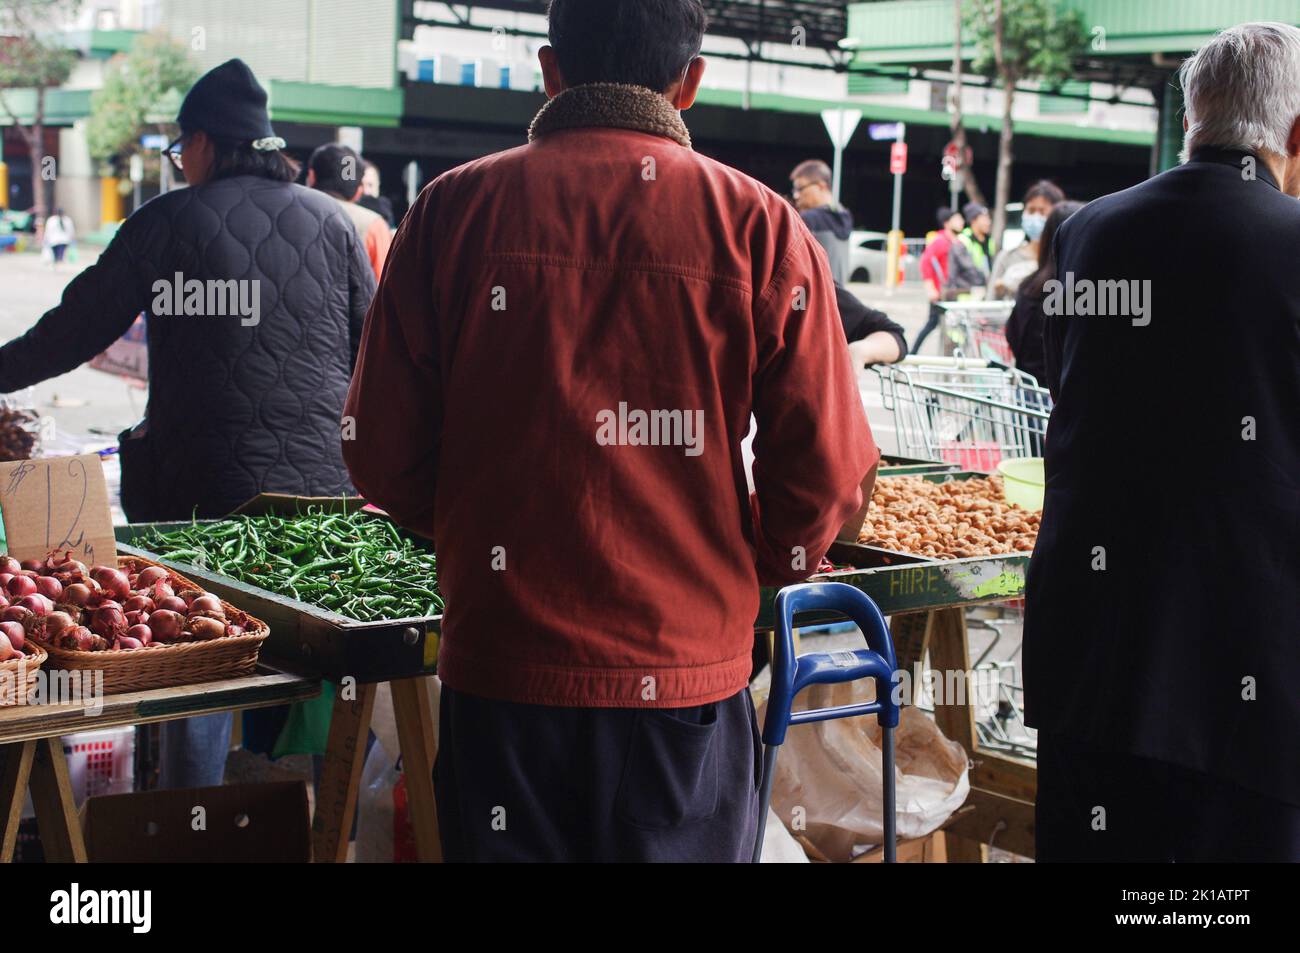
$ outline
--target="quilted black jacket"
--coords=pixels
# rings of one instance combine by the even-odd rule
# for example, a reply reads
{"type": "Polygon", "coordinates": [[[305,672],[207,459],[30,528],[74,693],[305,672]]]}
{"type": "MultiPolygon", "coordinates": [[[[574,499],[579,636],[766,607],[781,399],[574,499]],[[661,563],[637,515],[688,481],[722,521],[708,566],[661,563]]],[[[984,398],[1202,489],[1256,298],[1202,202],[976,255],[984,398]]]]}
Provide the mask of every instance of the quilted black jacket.
{"type": "Polygon", "coordinates": [[[98,261],[69,282],[61,302],[24,335],[0,348],[0,391],[9,392],[67,372],[98,354],[123,334],[141,311],[147,314],[150,391],[145,420],[122,436],[122,503],[132,522],[223,515],[261,491],[333,496],[353,492],[341,457],[340,419],[365,314],[374,290],[373,274],[357,235],[334,199],[299,186],[241,175],[160,195],[130,216],[98,261]],[[201,313],[175,314],[173,287],[179,275],[188,292],[203,287],[201,313]],[[241,309],[233,296],[223,305],[221,296],[232,289],[243,293],[241,309]]]}

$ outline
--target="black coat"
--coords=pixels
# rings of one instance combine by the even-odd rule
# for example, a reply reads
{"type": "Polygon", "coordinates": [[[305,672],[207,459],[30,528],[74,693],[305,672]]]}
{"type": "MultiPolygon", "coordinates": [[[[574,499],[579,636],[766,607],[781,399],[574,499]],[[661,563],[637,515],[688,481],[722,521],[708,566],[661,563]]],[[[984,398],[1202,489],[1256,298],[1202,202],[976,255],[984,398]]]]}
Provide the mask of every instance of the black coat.
{"type": "Polygon", "coordinates": [[[222,515],[263,490],[324,496],[352,492],[340,447],[340,419],[365,313],[375,286],[372,271],[355,230],[334,199],[299,186],[241,175],[160,195],[129,217],[97,262],[69,282],[61,302],[24,335],[0,348],[0,390],[9,392],[66,372],[86,362],[122,335],[141,311],[147,312],[150,389],[145,421],[122,438],[122,503],[131,521],[222,515]],[[185,281],[246,280],[246,305],[256,287],[258,314],[212,302],[231,315],[167,315],[166,298],[178,272],[185,281]]]}
{"type": "Polygon", "coordinates": [[[1047,306],[1045,345],[1058,399],[1046,436],[1046,507],[1027,582],[1024,668],[1028,722],[1107,751],[1124,752],[1186,766],[1292,804],[1300,804],[1300,492],[1300,202],[1282,193],[1261,162],[1243,163],[1243,154],[1215,150],[1125,191],[1093,201],[1063,224],[1057,238],[1058,278],[1150,280],[1149,325],[1136,327],[1128,317],[1063,317],[1047,306]],[[1094,569],[1103,548],[1106,568],[1094,569]]]}
{"type": "Polygon", "coordinates": [[[1034,377],[1040,385],[1045,385],[1046,368],[1044,361],[1043,326],[1043,299],[1040,293],[1031,293],[1027,286],[1031,282],[1027,280],[1020,285],[1016,295],[1013,310],[1006,324],[1005,332],[1008,343],[1015,359],[1016,368],[1034,377]]]}

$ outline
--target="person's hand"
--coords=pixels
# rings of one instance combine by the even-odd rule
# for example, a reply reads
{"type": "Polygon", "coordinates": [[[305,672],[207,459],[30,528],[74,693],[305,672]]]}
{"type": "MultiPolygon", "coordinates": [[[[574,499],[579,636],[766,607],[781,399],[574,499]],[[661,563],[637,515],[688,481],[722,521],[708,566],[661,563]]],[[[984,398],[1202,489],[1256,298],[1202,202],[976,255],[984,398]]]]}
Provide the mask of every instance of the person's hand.
{"type": "Polygon", "coordinates": [[[942,300],[942,293],[938,287],[931,283],[927,282],[926,287],[928,300],[932,303],[935,303],[942,300]]]}

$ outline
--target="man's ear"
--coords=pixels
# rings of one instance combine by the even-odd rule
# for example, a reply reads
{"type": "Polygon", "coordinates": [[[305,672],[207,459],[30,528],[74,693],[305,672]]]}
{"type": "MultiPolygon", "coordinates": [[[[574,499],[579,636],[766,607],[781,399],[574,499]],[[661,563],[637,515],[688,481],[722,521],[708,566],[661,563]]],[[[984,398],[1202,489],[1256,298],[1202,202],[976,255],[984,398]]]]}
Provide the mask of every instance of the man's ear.
{"type": "Polygon", "coordinates": [[[1300,117],[1297,117],[1291,128],[1286,141],[1286,146],[1287,154],[1293,157],[1300,156],[1300,117]]]}
{"type": "Polygon", "coordinates": [[[544,45],[538,51],[538,58],[542,71],[544,88],[548,98],[553,98],[563,91],[566,87],[554,49],[548,45],[544,45]]]}
{"type": "Polygon", "coordinates": [[[682,80],[668,91],[667,97],[674,107],[683,111],[691,108],[697,95],[706,67],[705,58],[697,56],[691,61],[683,75],[682,80]]]}

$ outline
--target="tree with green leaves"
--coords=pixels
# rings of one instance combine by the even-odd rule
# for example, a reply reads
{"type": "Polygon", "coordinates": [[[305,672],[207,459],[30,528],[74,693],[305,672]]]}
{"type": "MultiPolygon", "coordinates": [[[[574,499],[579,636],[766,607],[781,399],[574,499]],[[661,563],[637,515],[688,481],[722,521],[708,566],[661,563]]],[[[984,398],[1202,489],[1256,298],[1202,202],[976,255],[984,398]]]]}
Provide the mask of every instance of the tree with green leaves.
{"type": "Polygon", "coordinates": [[[191,60],[186,46],[159,32],[139,36],[129,53],[116,58],[109,66],[102,88],[93,93],[87,131],[88,148],[93,159],[108,166],[114,174],[121,174],[131,155],[141,151],[140,140],[143,133],[152,126],[161,132],[175,114],[175,106],[167,104],[189,88],[197,77],[198,69],[191,60]]]}
{"type": "Polygon", "coordinates": [[[1041,89],[1057,87],[1072,75],[1074,60],[1086,50],[1088,36],[1082,15],[1059,0],[966,0],[965,22],[977,48],[972,63],[972,70],[999,82],[1004,94],[992,235],[999,244],[1005,226],[1013,160],[1013,133],[1012,112],[1018,83],[1036,81],[1041,89]]]}
{"type": "Polygon", "coordinates": [[[78,55],[60,43],[59,36],[79,7],[81,0],[0,0],[0,111],[8,117],[27,145],[30,155],[34,213],[38,221],[43,218],[48,207],[47,185],[53,178],[53,169],[47,161],[44,148],[46,99],[48,90],[62,86],[70,75],[78,55]],[[28,122],[18,115],[7,94],[18,89],[34,91],[34,105],[28,122]]]}

